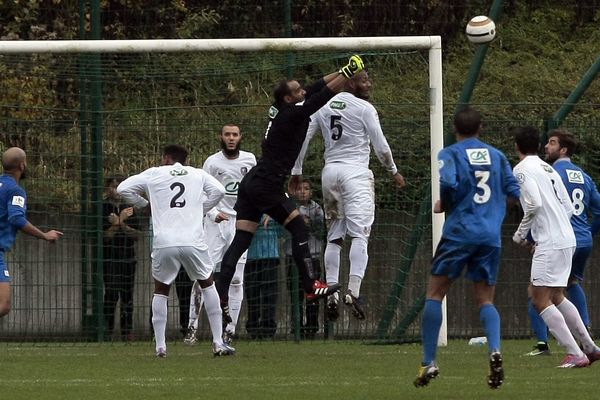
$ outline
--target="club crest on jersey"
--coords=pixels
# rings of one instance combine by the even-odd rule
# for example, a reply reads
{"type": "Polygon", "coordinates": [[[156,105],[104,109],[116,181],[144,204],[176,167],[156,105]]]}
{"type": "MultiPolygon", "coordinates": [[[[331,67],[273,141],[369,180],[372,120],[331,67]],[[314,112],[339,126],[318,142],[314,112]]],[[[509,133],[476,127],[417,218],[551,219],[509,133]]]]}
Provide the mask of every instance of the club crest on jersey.
{"type": "Polygon", "coordinates": [[[471,165],[491,165],[491,158],[488,149],[484,148],[477,148],[473,149],[466,149],[467,156],[471,165]]]}
{"type": "Polygon", "coordinates": [[[270,119],[274,119],[278,113],[279,111],[276,107],[272,106],[269,109],[269,113],[268,111],[269,117],[270,119]]]}
{"type": "Polygon", "coordinates": [[[515,177],[518,182],[518,183],[523,184],[525,181],[525,175],[522,173],[517,173],[515,176],[515,177]]]}
{"type": "Polygon", "coordinates": [[[241,167],[240,170],[241,174],[244,175],[248,172],[248,168],[246,167],[241,167]]]}
{"type": "Polygon", "coordinates": [[[552,167],[547,164],[541,164],[541,165],[544,170],[545,171],[549,173],[552,173],[553,171],[552,167]]]}
{"type": "Polygon", "coordinates": [[[188,171],[182,168],[181,169],[177,168],[178,169],[173,169],[169,171],[170,175],[173,176],[183,176],[188,174],[188,171]]]}
{"type": "Polygon", "coordinates": [[[342,110],[346,108],[346,103],[341,101],[332,101],[330,104],[330,108],[335,109],[342,110]]]}
{"type": "Polygon", "coordinates": [[[584,179],[582,171],[566,169],[567,176],[568,180],[570,183],[579,184],[584,184],[584,179]]]}

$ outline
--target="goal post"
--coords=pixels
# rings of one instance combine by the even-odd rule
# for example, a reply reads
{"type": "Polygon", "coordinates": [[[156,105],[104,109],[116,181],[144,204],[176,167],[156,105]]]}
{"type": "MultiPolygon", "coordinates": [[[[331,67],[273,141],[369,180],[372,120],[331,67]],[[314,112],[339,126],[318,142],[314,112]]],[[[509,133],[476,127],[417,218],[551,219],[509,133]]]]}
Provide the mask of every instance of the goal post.
{"type": "MultiPolygon", "coordinates": [[[[81,40],[65,41],[61,40],[43,41],[0,41],[0,65],[6,61],[4,57],[32,54],[61,55],[68,54],[73,55],[96,54],[149,54],[200,53],[214,54],[237,53],[245,53],[244,57],[249,57],[248,65],[252,65],[253,59],[260,52],[278,53],[301,52],[330,52],[368,54],[383,54],[388,51],[400,51],[404,52],[419,51],[427,54],[427,69],[428,83],[428,93],[423,95],[429,101],[424,107],[428,107],[429,153],[429,167],[431,172],[429,177],[430,195],[421,197],[427,199],[428,205],[432,210],[434,201],[439,198],[439,176],[437,162],[437,154],[443,147],[443,125],[442,55],[441,36],[389,36],[387,37],[354,37],[282,38],[232,39],[168,39],[146,40],[81,40]]],[[[132,113],[139,112],[136,116],[141,126],[131,130],[142,132],[137,135],[148,134],[142,139],[152,143],[148,152],[155,151],[163,139],[158,139],[157,127],[160,121],[168,120],[168,116],[158,115],[168,107],[145,110],[133,109],[132,113]],[[149,115],[156,121],[147,121],[149,115]]],[[[102,154],[98,154],[99,162],[90,164],[89,160],[81,161],[80,166],[88,176],[102,177],[103,172],[106,173],[108,162],[103,162],[109,152],[116,152],[114,148],[115,144],[111,144],[111,149],[100,147],[102,154]],[[101,171],[93,171],[94,168],[101,171]]],[[[431,214],[431,242],[434,251],[441,236],[443,221],[443,214],[431,214]]],[[[89,244],[85,244],[91,253],[90,270],[94,273],[102,270],[102,256],[93,249],[89,249],[89,244]]],[[[120,118],[121,111],[111,110],[102,106],[100,112],[92,113],[94,117],[109,118],[113,120],[120,118]]],[[[80,295],[69,295],[69,311],[78,308],[71,303],[79,301],[85,303],[85,299],[90,298],[90,293],[83,290],[80,295]]],[[[373,323],[356,329],[357,334],[352,334],[354,338],[359,334],[373,337],[375,329],[371,326],[377,324],[373,323]]],[[[91,235],[96,235],[101,226],[99,217],[95,215],[87,221],[92,223],[95,230],[91,235]]],[[[174,85],[175,89],[188,86],[190,80],[196,79],[196,75],[191,75],[174,85]]],[[[63,139],[57,138],[56,145],[62,145],[71,151],[75,143],[66,139],[60,144],[63,139]]],[[[65,86],[71,85],[71,81],[78,80],[79,69],[72,67],[74,77],[65,79],[65,86]]],[[[446,344],[446,317],[440,333],[440,344],[446,344]]],[[[87,78],[97,79],[100,73],[97,69],[89,71],[87,78]]],[[[31,322],[17,322],[13,323],[17,331],[31,322]]],[[[73,252],[66,247],[61,250],[61,254],[73,255],[79,251],[73,252]]],[[[203,139],[194,145],[207,147],[208,140],[203,139]]],[[[135,164],[136,168],[147,167],[146,161],[140,161],[135,164]]],[[[51,324],[48,319],[35,324],[43,327],[51,324]]],[[[411,158],[402,160],[400,168],[411,163],[411,158]]],[[[136,321],[147,321],[146,314],[136,317],[136,321]]],[[[98,187],[90,191],[96,198],[100,192],[98,187]]],[[[0,103],[0,109],[4,107],[13,109],[14,105],[0,103]]],[[[68,323],[75,324],[80,322],[79,318],[73,317],[68,323]]],[[[49,115],[65,111],[57,108],[50,111],[49,115]]],[[[152,80],[154,75],[149,74],[151,85],[157,85],[156,79],[152,80]]],[[[99,95],[86,102],[100,102],[99,95]]],[[[67,160],[63,160],[63,165],[78,164],[67,160]]],[[[177,138],[177,126],[170,134],[177,138]]],[[[16,69],[22,66],[22,61],[15,62],[16,69]]],[[[263,102],[270,101],[268,93],[263,98],[263,102]]],[[[86,144],[93,148],[95,138],[86,144]]],[[[59,330],[64,328],[53,326],[49,331],[59,330]]],[[[94,311],[102,313],[101,307],[95,306],[94,311]]],[[[184,144],[188,144],[191,139],[186,135],[184,144]]],[[[192,105],[188,108],[196,110],[201,107],[192,105]]],[[[119,171],[130,172],[121,165],[119,171]]],[[[120,155],[118,161],[122,163],[125,156],[120,155]]],[[[135,306],[140,309],[145,306],[147,312],[147,304],[135,306]]],[[[177,74],[173,72],[168,75],[170,79],[177,74]]],[[[217,70],[219,66],[210,65],[213,70],[217,70]]],[[[397,91],[401,94],[403,88],[398,86],[397,91]]],[[[101,199],[90,199],[97,204],[101,199]]],[[[59,246],[72,246],[73,244],[59,244],[59,246]]],[[[182,121],[188,121],[189,117],[182,117],[182,121]]],[[[382,117],[389,118],[391,111],[382,117]]],[[[96,186],[100,184],[101,179],[95,181],[96,186]]],[[[29,195],[35,199],[35,191],[29,195]]],[[[96,303],[102,299],[89,300],[96,303]]],[[[32,65],[43,60],[34,60],[32,65]]],[[[215,119],[219,122],[224,118],[220,117],[215,119]]],[[[65,170],[65,181],[69,172],[65,170]]],[[[392,227],[389,232],[393,235],[394,231],[392,227]]],[[[411,102],[410,98],[401,100],[411,102]]],[[[51,173],[52,168],[48,168],[47,172],[51,173]]],[[[210,129],[217,123],[211,123],[210,129]]],[[[84,141],[82,133],[81,147],[84,141]]],[[[410,176],[406,177],[410,185],[410,176]]],[[[12,329],[0,327],[0,332],[4,329],[12,329]]],[[[400,146],[404,144],[399,138],[400,146]]],[[[262,62],[268,64],[268,59],[262,62]]],[[[195,71],[198,76],[202,73],[195,71]]],[[[61,303],[60,299],[54,303],[61,303]]],[[[249,82],[250,86],[256,83],[249,82]]],[[[416,124],[413,120],[409,123],[416,124]]],[[[395,315],[395,320],[400,319],[395,315]]],[[[15,336],[20,333],[15,331],[15,336]]],[[[137,149],[130,154],[136,153],[137,149]]],[[[423,188],[427,185],[422,183],[423,188]]],[[[100,141],[102,135],[100,130],[100,141]]],[[[119,144],[118,139],[115,143],[119,144]]],[[[86,310],[81,311],[85,314],[86,310]]]]}

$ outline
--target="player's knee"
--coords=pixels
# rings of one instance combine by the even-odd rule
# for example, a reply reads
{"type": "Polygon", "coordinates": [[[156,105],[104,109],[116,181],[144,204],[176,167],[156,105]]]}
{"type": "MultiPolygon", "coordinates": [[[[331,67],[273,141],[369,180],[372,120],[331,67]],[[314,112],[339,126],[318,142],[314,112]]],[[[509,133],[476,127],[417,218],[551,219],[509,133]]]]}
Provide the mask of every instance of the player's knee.
{"type": "Polygon", "coordinates": [[[353,237],[352,240],[352,245],[357,245],[363,247],[367,247],[368,245],[368,241],[367,237],[361,236],[359,237],[353,237]]]}
{"type": "Polygon", "coordinates": [[[5,301],[0,303],[0,317],[2,317],[8,314],[11,310],[11,302],[9,301],[5,301]]]}

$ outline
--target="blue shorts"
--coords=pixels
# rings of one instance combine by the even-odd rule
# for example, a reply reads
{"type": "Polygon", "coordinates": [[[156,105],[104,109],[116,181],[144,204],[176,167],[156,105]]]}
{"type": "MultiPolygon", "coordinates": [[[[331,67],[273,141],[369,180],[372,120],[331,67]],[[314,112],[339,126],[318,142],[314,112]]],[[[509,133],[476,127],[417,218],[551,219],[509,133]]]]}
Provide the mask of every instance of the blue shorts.
{"type": "Polygon", "coordinates": [[[583,279],[584,271],[589,257],[592,251],[592,246],[587,247],[577,247],[574,254],[572,258],[572,266],[570,276],[571,278],[575,278],[580,281],[584,280],[583,279]]]}
{"type": "Polygon", "coordinates": [[[432,264],[431,275],[437,275],[446,276],[453,280],[459,279],[465,266],[467,267],[467,278],[474,282],[486,281],[490,285],[496,285],[500,262],[501,248],[492,246],[465,244],[459,242],[446,239],[441,239],[437,247],[432,264]]]}
{"type": "Polygon", "coordinates": [[[7,265],[5,261],[5,252],[2,250],[0,250],[0,282],[11,282],[12,280],[10,275],[8,269],[7,265]]]}

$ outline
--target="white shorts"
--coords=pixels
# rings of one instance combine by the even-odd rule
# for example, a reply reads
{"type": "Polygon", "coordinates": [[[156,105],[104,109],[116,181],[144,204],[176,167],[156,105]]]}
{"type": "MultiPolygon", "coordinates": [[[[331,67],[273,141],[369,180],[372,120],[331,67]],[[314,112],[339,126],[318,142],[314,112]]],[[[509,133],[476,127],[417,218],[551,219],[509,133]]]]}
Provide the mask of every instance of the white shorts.
{"type": "Polygon", "coordinates": [[[558,287],[566,287],[569,279],[575,246],[571,248],[552,250],[554,249],[535,250],[532,261],[531,276],[531,282],[533,286],[558,287]]]}
{"type": "MultiPolygon", "coordinates": [[[[205,243],[207,244],[211,258],[215,266],[215,272],[220,272],[220,266],[225,252],[232,243],[235,233],[236,218],[230,216],[229,220],[218,223],[205,216],[204,223],[205,243]]],[[[247,251],[245,251],[237,262],[245,265],[247,257],[247,251]]]]}
{"type": "Polygon", "coordinates": [[[214,267],[207,246],[205,245],[199,247],[189,246],[160,248],[153,250],[151,255],[152,261],[152,275],[154,279],[167,285],[171,285],[175,279],[181,267],[185,269],[191,280],[206,280],[212,275],[214,267]]]}
{"type": "Polygon", "coordinates": [[[344,238],[346,234],[351,236],[368,238],[374,221],[375,206],[374,179],[372,171],[367,168],[341,164],[330,164],[325,166],[322,172],[322,187],[324,202],[324,210],[328,225],[328,232],[327,237],[328,241],[340,238],[344,238]]]}

